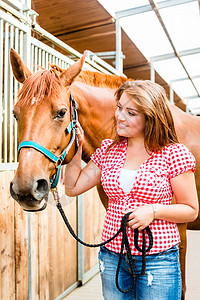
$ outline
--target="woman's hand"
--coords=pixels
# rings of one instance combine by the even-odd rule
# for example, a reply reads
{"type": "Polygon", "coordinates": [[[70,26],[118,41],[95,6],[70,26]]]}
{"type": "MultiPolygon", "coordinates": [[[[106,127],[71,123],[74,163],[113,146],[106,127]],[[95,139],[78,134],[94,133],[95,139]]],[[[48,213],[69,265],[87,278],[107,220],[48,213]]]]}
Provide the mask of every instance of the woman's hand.
{"type": "MultiPolygon", "coordinates": [[[[148,205],[141,206],[135,209],[129,216],[127,225],[131,228],[134,229],[138,228],[138,230],[141,230],[147,227],[154,219],[154,213],[153,206],[150,204],[146,204],[148,205]]],[[[127,211],[126,211],[125,214],[129,212],[127,211]]]]}
{"type": "Polygon", "coordinates": [[[84,137],[84,132],[79,122],[76,124],[76,136],[78,140],[79,147],[81,147],[83,143],[84,137]]]}

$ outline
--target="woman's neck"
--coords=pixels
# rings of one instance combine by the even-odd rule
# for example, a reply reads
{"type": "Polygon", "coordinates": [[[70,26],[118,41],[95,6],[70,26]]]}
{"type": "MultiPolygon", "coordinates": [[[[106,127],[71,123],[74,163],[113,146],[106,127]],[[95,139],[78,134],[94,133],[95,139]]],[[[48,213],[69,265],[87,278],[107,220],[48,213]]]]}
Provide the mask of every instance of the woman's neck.
{"type": "Polygon", "coordinates": [[[127,139],[128,141],[128,147],[138,149],[143,149],[145,148],[144,143],[144,138],[143,136],[141,137],[133,138],[131,137],[127,139]]]}

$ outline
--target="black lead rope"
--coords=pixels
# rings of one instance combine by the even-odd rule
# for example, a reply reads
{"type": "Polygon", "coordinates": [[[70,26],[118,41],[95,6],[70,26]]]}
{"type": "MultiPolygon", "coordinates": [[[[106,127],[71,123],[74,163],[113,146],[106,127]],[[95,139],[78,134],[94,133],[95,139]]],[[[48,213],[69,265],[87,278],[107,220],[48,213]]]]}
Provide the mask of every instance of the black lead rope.
{"type": "MultiPolygon", "coordinates": [[[[123,293],[127,293],[131,291],[134,287],[136,282],[135,267],[135,261],[131,253],[131,251],[126,230],[127,226],[128,218],[131,213],[132,212],[130,212],[123,216],[122,220],[121,221],[121,226],[114,236],[107,240],[107,241],[97,244],[89,244],[79,239],[79,238],[74,232],[63,210],[62,206],[60,202],[56,202],[58,203],[56,205],[69,231],[74,238],[80,243],[85,246],[90,247],[98,247],[106,245],[108,243],[114,239],[122,232],[122,240],[121,249],[119,257],[119,260],[116,273],[116,285],[119,290],[123,293]],[[130,288],[126,290],[124,290],[120,288],[118,280],[120,268],[122,260],[124,247],[125,247],[127,253],[128,263],[133,281],[133,282],[130,288]]],[[[138,242],[138,229],[134,229],[134,242],[136,249],[140,252],[142,252],[142,267],[141,274],[143,275],[145,274],[146,264],[146,259],[145,254],[152,248],[153,244],[153,237],[150,229],[148,225],[146,228],[142,230],[143,237],[142,248],[142,249],[139,247],[138,242]],[[147,234],[149,241],[149,245],[147,249],[146,250],[145,230],[147,234]]]]}

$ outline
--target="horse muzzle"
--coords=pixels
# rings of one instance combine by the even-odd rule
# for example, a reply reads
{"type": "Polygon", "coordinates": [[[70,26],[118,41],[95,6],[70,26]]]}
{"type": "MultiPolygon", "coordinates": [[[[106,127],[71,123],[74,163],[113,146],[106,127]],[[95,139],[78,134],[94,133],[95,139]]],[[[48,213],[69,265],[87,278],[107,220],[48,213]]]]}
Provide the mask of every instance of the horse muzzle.
{"type": "Polygon", "coordinates": [[[25,211],[35,212],[36,211],[40,211],[46,208],[48,199],[48,195],[50,188],[50,183],[45,179],[40,179],[32,182],[31,184],[27,185],[23,188],[23,185],[19,184],[15,179],[10,183],[10,193],[12,197],[16,200],[25,211]]]}

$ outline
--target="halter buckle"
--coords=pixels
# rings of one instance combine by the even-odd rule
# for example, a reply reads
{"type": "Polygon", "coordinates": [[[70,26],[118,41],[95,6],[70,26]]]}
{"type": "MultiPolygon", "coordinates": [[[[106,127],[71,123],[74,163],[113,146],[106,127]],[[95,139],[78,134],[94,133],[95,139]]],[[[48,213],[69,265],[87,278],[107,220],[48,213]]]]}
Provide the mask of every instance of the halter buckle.
{"type": "Polygon", "coordinates": [[[62,164],[63,160],[61,158],[60,156],[55,164],[56,169],[57,168],[62,164]]]}
{"type": "Polygon", "coordinates": [[[60,202],[60,199],[57,187],[56,187],[52,189],[51,190],[52,194],[55,202],[57,203],[60,202]]]}

